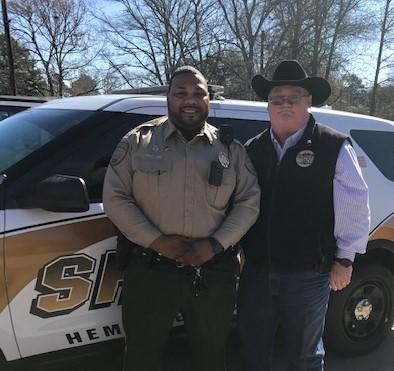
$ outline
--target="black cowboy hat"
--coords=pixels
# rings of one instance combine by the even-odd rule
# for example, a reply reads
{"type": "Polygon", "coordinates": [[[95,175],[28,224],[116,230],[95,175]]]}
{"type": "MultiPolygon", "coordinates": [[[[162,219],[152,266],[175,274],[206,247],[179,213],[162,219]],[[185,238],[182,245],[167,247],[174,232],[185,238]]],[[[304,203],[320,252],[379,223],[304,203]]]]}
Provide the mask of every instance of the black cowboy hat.
{"type": "Polygon", "coordinates": [[[268,80],[261,75],[255,75],[252,80],[252,87],[259,97],[266,101],[268,100],[268,94],[273,87],[283,85],[292,85],[299,86],[307,90],[312,96],[312,106],[320,106],[331,94],[331,87],[326,79],[319,77],[308,77],[305,71],[298,61],[294,60],[283,60],[277,67],[273,75],[272,80],[268,80]]]}

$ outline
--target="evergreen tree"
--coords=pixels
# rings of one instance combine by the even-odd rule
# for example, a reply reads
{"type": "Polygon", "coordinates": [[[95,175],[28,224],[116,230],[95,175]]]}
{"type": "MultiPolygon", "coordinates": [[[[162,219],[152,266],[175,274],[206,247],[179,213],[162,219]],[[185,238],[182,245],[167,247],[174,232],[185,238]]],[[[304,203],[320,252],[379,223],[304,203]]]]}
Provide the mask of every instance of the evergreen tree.
{"type": "MultiPolygon", "coordinates": [[[[16,40],[12,39],[11,41],[14,55],[15,71],[17,94],[30,96],[45,95],[46,91],[46,85],[41,75],[29,53],[26,49],[19,44],[16,40]]],[[[0,34],[0,94],[9,94],[9,72],[7,58],[7,50],[5,36],[4,34],[0,34]]]]}
{"type": "Polygon", "coordinates": [[[70,87],[65,89],[65,94],[72,96],[87,95],[97,95],[98,93],[98,84],[96,80],[92,77],[89,75],[85,73],[81,73],[77,79],[71,82],[71,86],[70,87]]]}

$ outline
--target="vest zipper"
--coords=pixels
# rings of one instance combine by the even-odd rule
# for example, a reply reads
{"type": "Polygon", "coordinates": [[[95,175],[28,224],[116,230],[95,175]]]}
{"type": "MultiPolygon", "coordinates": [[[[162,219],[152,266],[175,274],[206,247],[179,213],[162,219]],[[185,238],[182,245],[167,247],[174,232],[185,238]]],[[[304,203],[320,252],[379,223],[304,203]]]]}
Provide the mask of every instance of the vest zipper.
{"type": "Polygon", "coordinates": [[[273,185],[272,190],[271,201],[272,201],[270,206],[269,213],[267,220],[267,250],[268,268],[271,268],[272,261],[271,260],[271,221],[275,203],[276,199],[276,192],[279,170],[281,165],[281,161],[278,160],[278,161],[275,166],[274,173],[274,179],[272,185],[273,185]]]}

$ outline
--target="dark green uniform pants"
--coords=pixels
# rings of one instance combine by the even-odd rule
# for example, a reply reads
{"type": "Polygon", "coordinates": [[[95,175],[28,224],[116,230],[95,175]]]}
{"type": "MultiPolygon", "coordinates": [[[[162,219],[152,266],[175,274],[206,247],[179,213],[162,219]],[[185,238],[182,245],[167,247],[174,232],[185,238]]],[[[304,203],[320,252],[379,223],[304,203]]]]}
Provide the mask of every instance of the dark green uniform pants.
{"type": "Polygon", "coordinates": [[[195,371],[226,371],[225,360],[225,354],[227,339],[232,319],[235,302],[236,290],[236,275],[238,271],[238,264],[233,257],[228,254],[222,254],[221,259],[217,259],[217,263],[208,263],[206,268],[202,268],[202,287],[196,297],[193,287],[193,268],[178,268],[155,262],[149,262],[139,256],[134,256],[124,273],[122,315],[124,328],[126,335],[126,346],[124,362],[124,371],[156,371],[161,369],[162,354],[174,320],[177,313],[181,311],[184,317],[186,331],[189,339],[193,357],[192,363],[195,371]]]}

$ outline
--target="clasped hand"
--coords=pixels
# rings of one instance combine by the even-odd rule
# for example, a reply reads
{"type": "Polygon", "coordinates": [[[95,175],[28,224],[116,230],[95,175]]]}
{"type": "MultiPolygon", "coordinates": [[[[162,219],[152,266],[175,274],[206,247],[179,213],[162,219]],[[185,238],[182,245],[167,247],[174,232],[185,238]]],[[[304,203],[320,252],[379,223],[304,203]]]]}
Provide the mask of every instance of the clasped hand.
{"type": "Polygon", "coordinates": [[[180,264],[196,266],[200,266],[213,258],[215,254],[209,239],[203,239],[197,240],[175,235],[161,235],[149,246],[154,250],[164,257],[175,260],[180,264]]]}

